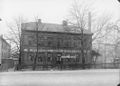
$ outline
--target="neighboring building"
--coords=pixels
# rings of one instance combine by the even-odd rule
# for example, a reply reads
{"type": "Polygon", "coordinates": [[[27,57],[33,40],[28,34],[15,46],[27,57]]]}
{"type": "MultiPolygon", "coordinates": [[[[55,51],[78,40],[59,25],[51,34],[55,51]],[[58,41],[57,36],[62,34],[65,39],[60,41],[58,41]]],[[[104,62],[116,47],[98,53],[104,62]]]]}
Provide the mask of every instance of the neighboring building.
{"type": "MultiPolygon", "coordinates": [[[[74,27],[66,24],[68,23],[64,21],[62,25],[58,24],[43,23],[42,24],[40,20],[38,22],[39,25],[36,27],[36,22],[32,22],[24,23],[22,25],[22,37],[21,41],[22,59],[22,65],[25,66],[33,65],[34,61],[34,58],[36,58],[37,44],[36,35],[38,32],[38,53],[36,63],[37,61],[36,65],[40,66],[43,65],[52,66],[56,66],[58,61],[59,62],[63,65],[72,66],[76,64],[81,64],[82,60],[81,55],[81,33],[77,31],[78,30],[74,27]],[[36,28],[38,27],[38,31],[36,31],[36,28]]],[[[92,38],[92,33],[87,30],[84,30],[84,44],[85,62],[86,64],[90,64],[92,60],[91,59],[92,38]]]]}
{"type": "Polygon", "coordinates": [[[105,43],[97,43],[95,44],[94,42],[93,46],[94,44],[93,48],[96,48],[99,53],[102,54],[98,57],[97,62],[98,64],[103,63],[114,63],[114,60],[118,60],[120,57],[120,53],[119,52],[120,50],[120,46],[115,46],[115,44],[105,43]]]}
{"type": "Polygon", "coordinates": [[[10,51],[11,47],[9,43],[1,36],[0,37],[0,64],[2,64],[2,60],[7,59],[10,57],[10,51]]]}

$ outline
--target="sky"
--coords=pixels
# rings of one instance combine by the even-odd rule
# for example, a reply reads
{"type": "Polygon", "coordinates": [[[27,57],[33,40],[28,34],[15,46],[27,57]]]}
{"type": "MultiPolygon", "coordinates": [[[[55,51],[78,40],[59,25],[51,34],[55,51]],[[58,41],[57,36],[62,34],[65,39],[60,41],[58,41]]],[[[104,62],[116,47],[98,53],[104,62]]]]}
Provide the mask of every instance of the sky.
{"type": "MultiPolygon", "coordinates": [[[[13,19],[18,17],[21,16],[27,19],[29,20],[27,21],[33,21],[35,16],[38,16],[41,20],[42,18],[42,22],[53,23],[62,23],[63,20],[68,16],[72,5],[74,1],[75,0],[0,0],[0,19],[1,17],[2,21],[0,21],[0,34],[6,34],[8,31],[8,26],[7,28],[6,23],[11,22],[13,19]]],[[[117,0],[84,0],[84,1],[83,5],[85,3],[89,5],[92,9],[94,9],[97,14],[104,15],[104,13],[112,14],[114,18],[118,18],[120,15],[120,2],[119,4],[117,0]]],[[[83,1],[83,0],[79,0],[79,2],[83,1]]]]}

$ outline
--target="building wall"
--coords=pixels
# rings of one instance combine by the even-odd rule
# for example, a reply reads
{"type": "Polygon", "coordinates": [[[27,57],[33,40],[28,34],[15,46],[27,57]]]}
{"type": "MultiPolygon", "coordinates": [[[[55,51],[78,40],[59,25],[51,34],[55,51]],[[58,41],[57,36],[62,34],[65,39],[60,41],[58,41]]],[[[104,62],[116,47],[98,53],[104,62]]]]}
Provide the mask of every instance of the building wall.
{"type": "Polygon", "coordinates": [[[5,39],[3,39],[2,35],[0,38],[0,54],[1,52],[0,57],[2,59],[6,59],[10,57],[10,50],[11,46],[7,43],[5,39]]]}
{"type": "MultiPolygon", "coordinates": [[[[114,44],[106,43],[94,43],[93,45],[95,46],[93,48],[97,50],[100,54],[100,55],[97,60],[96,63],[96,64],[105,63],[113,63],[114,61],[114,60],[118,54],[120,52],[116,53],[115,45],[114,44]]],[[[117,48],[118,48],[118,47],[117,46],[117,48]]],[[[119,51],[119,50],[118,49],[118,51],[119,51]]],[[[120,56],[120,55],[119,54],[119,56],[120,56]]]]}
{"type": "MultiPolygon", "coordinates": [[[[53,63],[58,60],[63,60],[61,61],[65,64],[69,62],[74,63],[76,62],[81,63],[81,53],[80,55],[81,49],[81,34],[70,33],[56,32],[39,31],[38,34],[38,53],[37,64],[49,64],[53,63]]],[[[22,46],[22,60],[23,64],[25,64],[29,65],[33,64],[33,61],[36,55],[36,37],[36,31],[33,31],[23,30],[22,35],[22,46]]],[[[90,63],[91,61],[91,55],[90,55],[92,43],[92,35],[88,34],[84,34],[84,48],[86,63],[90,63]]]]}

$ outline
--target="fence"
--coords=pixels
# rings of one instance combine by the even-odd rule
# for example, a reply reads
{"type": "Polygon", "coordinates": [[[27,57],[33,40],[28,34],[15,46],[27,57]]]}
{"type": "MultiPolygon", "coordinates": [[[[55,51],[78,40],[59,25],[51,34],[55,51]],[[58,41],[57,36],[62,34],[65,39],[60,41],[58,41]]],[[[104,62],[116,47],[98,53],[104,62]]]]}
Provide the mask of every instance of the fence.
{"type": "MultiPolygon", "coordinates": [[[[52,70],[50,69],[55,70],[79,70],[83,68],[83,65],[78,63],[73,63],[75,64],[53,64],[55,65],[51,64],[46,64],[36,65],[36,70],[52,70]]],[[[120,68],[120,63],[103,63],[99,64],[84,64],[85,69],[116,69],[120,68]]],[[[32,70],[33,65],[23,65],[23,67],[21,68],[25,69],[32,70]]]]}
{"type": "Polygon", "coordinates": [[[12,59],[2,59],[2,63],[0,67],[0,71],[5,72],[3,71],[8,71],[8,69],[14,67],[14,63],[12,59]]]}
{"type": "Polygon", "coordinates": [[[120,63],[101,63],[99,64],[91,64],[91,68],[96,69],[116,69],[120,68],[120,63]]]}

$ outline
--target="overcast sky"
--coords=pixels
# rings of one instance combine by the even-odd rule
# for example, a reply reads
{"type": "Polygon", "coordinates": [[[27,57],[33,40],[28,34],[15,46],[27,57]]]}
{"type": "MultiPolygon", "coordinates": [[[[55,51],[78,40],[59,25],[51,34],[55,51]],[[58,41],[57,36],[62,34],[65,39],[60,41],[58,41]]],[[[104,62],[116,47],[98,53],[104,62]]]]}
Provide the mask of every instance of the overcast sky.
{"type": "MultiPolygon", "coordinates": [[[[26,18],[30,21],[33,21],[34,17],[35,16],[39,16],[39,18],[41,18],[43,22],[56,23],[61,23],[69,14],[70,9],[73,2],[73,0],[0,0],[0,18],[2,18],[2,21],[0,23],[0,34],[5,34],[7,30],[6,23],[6,21],[9,22],[11,21],[11,19],[19,17],[17,16],[22,16],[26,18]]],[[[92,8],[96,10],[97,14],[101,14],[105,12],[109,14],[111,14],[115,17],[113,18],[118,18],[118,15],[120,15],[120,4],[116,1],[118,0],[84,0],[86,4],[87,3],[90,4],[92,8]]],[[[78,0],[81,1],[83,0],[78,0]]]]}

